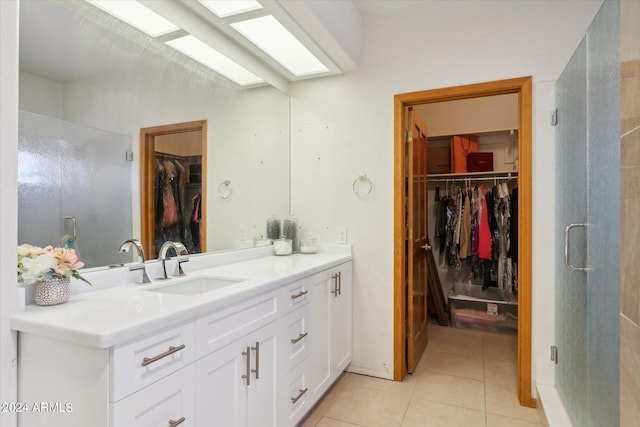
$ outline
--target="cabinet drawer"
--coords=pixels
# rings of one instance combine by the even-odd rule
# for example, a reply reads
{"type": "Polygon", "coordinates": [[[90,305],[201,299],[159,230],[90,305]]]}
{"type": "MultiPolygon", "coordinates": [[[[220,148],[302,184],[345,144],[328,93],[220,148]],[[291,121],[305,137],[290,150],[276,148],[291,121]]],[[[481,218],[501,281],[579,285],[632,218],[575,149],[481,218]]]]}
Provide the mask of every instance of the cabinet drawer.
{"type": "Polygon", "coordinates": [[[195,360],[195,327],[194,322],[189,322],[135,342],[114,348],[111,363],[111,401],[116,402],[130,394],[186,366],[195,360]]]}
{"type": "Polygon", "coordinates": [[[311,391],[308,386],[307,381],[307,364],[306,362],[299,365],[284,378],[282,400],[280,403],[280,408],[281,420],[280,425],[285,426],[293,426],[302,419],[311,406],[311,391]]]}
{"type": "Polygon", "coordinates": [[[284,349],[282,359],[285,364],[284,371],[287,372],[306,358],[309,353],[309,340],[313,338],[308,335],[308,322],[309,304],[305,305],[288,314],[285,318],[285,329],[286,333],[283,342],[284,349]]]}
{"type": "Polygon", "coordinates": [[[281,292],[282,306],[286,312],[288,312],[296,309],[296,308],[308,303],[308,290],[305,285],[303,281],[299,281],[287,285],[285,289],[281,292]]]}
{"type": "Polygon", "coordinates": [[[195,377],[193,363],[120,401],[111,405],[111,427],[134,426],[138,427],[177,426],[183,427],[195,426],[195,377]]]}
{"type": "Polygon", "coordinates": [[[200,359],[245,335],[269,323],[278,317],[278,292],[271,292],[213,314],[196,319],[196,358],[200,359]]]}

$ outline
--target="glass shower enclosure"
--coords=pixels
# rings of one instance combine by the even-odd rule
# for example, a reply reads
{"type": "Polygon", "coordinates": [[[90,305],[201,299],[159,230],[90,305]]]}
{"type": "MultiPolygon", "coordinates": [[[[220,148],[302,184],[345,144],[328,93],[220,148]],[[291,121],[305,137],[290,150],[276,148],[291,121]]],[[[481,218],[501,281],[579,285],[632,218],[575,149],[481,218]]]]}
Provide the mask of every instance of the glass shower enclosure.
{"type": "Polygon", "coordinates": [[[557,354],[556,387],[574,426],[619,426],[619,383],[620,241],[620,97],[619,15],[620,7],[619,1],[605,1],[590,27],[556,84],[557,125],[556,130],[556,294],[555,325],[557,354]]]}
{"type": "Polygon", "coordinates": [[[132,197],[131,186],[132,162],[127,154],[131,152],[131,137],[72,123],[58,119],[22,111],[19,115],[18,192],[18,244],[28,243],[38,246],[61,246],[66,242],[76,247],[86,268],[131,262],[131,254],[119,254],[118,249],[121,242],[132,237],[132,197]]]}

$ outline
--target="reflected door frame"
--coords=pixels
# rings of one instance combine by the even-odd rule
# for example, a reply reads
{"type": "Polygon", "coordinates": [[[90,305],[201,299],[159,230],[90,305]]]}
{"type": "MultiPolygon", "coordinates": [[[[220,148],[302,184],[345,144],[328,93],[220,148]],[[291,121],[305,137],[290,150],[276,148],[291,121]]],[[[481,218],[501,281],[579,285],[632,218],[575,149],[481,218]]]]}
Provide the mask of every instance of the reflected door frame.
{"type": "Polygon", "coordinates": [[[518,266],[518,398],[521,405],[535,407],[537,402],[532,396],[532,342],[532,227],[532,77],[525,77],[400,94],[394,97],[394,350],[394,380],[402,382],[406,373],[406,279],[405,275],[407,262],[405,251],[406,237],[406,206],[405,175],[407,156],[404,138],[406,107],[423,104],[514,93],[518,94],[518,148],[519,158],[518,185],[519,189],[518,202],[518,251],[519,255],[518,266]]]}
{"type": "Polygon", "coordinates": [[[153,242],[155,233],[154,178],[155,136],[166,135],[197,131],[201,131],[202,137],[201,143],[202,163],[201,184],[202,188],[201,192],[202,220],[200,227],[203,238],[200,244],[201,252],[206,252],[206,212],[207,204],[206,200],[207,172],[207,120],[195,121],[144,128],[140,129],[140,177],[141,199],[141,240],[146,256],[151,259],[156,257],[153,242]]]}

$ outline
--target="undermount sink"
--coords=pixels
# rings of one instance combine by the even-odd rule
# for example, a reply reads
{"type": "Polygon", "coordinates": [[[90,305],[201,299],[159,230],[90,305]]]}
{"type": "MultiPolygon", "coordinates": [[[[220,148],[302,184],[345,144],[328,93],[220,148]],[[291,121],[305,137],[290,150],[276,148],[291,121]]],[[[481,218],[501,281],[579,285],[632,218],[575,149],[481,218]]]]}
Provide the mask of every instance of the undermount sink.
{"type": "Polygon", "coordinates": [[[149,292],[154,292],[183,295],[195,295],[220,289],[244,281],[244,279],[235,279],[211,277],[201,277],[193,279],[184,280],[148,290],[149,292]]]}

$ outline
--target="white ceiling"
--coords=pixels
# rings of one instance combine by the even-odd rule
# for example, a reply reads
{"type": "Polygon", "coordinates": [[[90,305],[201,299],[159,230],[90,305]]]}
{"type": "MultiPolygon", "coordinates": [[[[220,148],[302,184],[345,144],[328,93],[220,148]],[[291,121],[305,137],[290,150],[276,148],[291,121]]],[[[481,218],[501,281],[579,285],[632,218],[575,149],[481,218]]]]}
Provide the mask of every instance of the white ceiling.
{"type": "MultiPolygon", "coordinates": [[[[65,83],[128,68],[150,51],[163,52],[163,48],[169,49],[136,30],[79,0],[51,1],[35,0],[20,0],[20,70],[57,82],[65,83]]],[[[384,10],[397,8],[403,1],[384,1],[356,0],[362,13],[379,13],[384,10]]],[[[199,63],[191,66],[199,67],[199,63]]]]}

